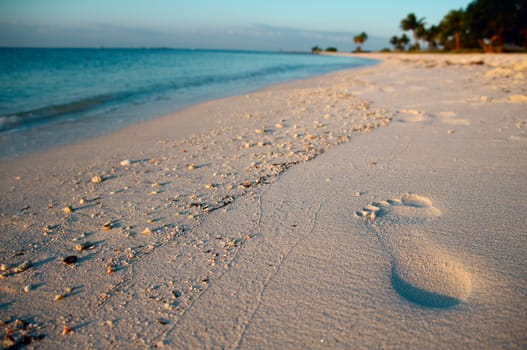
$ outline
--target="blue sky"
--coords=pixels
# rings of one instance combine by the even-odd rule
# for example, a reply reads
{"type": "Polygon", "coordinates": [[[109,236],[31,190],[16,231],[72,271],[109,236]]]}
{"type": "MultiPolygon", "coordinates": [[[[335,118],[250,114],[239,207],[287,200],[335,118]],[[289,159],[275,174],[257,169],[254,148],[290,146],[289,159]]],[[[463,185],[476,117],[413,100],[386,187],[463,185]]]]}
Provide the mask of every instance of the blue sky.
{"type": "Polygon", "coordinates": [[[454,0],[429,1],[423,0],[372,0],[368,1],[342,0],[170,0],[0,0],[0,46],[119,47],[174,47],[197,48],[276,50],[308,50],[316,44],[322,47],[335,46],[341,51],[353,50],[353,36],[365,30],[369,36],[364,49],[378,49],[389,46],[388,38],[395,34],[400,35],[399,21],[410,12],[415,12],[418,17],[425,17],[427,24],[437,24],[450,9],[465,8],[470,1],[454,0]]]}

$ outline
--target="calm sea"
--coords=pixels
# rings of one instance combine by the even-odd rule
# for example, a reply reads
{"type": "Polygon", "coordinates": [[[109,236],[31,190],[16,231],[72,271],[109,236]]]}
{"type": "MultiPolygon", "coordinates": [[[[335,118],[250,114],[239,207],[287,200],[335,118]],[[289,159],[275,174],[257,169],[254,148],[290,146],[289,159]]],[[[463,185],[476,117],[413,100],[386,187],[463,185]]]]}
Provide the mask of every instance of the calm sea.
{"type": "MultiPolygon", "coordinates": [[[[367,65],[374,61],[356,58],[279,53],[232,51],[165,49],[34,49],[0,48],[0,139],[9,134],[31,130],[33,137],[41,127],[47,131],[46,137],[57,138],[57,144],[69,142],[67,132],[77,127],[85,129],[84,137],[95,136],[103,130],[108,131],[128,124],[168,113],[197,102],[249,92],[270,84],[322,74],[333,71],[367,65]]],[[[0,141],[0,146],[5,147],[5,142],[0,141]]],[[[0,158],[6,158],[6,154],[0,154],[0,158]]]]}

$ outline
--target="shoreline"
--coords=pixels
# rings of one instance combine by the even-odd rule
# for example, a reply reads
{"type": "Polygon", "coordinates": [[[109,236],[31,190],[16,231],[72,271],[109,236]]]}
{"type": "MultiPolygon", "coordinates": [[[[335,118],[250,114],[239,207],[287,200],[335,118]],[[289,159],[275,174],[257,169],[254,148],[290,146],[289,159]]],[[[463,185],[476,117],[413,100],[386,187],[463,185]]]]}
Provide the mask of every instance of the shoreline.
{"type": "MultiPolygon", "coordinates": [[[[154,137],[159,142],[164,142],[163,139],[169,139],[173,141],[182,140],[186,137],[204,131],[204,125],[212,125],[212,129],[222,127],[222,122],[210,114],[210,109],[217,109],[216,104],[223,106],[237,103],[237,100],[244,100],[253,95],[264,95],[273,90],[296,89],[301,89],[307,86],[317,86],[322,85],[327,87],[332,85],[327,82],[343,72],[353,73],[380,63],[379,59],[374,58],[370,59],[377,62],[366,66],[336,71],[320,75],[276,83],[242,94],[202,101],[185,106],[172,112],[136,122],[96,136],[83,138],[79,141],[35,151],[12,158],[0,159],[0,169],[5,164],[12,162],[19,163],[31,163],[43,157],[48,159],[66,154],[71,151],[80,154],[81,158],[90,162],[97,160],[98,155],[96,151],[98,144],[111,144],[113,139],[119,139],[126,142],[113,143],[112,152],[112,157],[117,157],[121,154],[128,153],[130,149],[138,150],[144,148],[154,137]],[[141,148],[133,145],[137,142],[142,144],[141,148]],[[178,126],[170,131],[168,127],[174,125],[178,126]],[[195,115],[199,115],[200,119],[196,120],[195,115]]],[[[243,106],[240,110],[233,113],[243,114],[245,110],[243,106]]]]}
{"type": "MultiPolygon", "coordinates": [[[[252,70],[236,73],[231,71],[218,73],[208,72],[206,76],[183,75],[177,79],[190,82],[188,86],[180,87],[178,81],[174,82],[174,77],[167,76],[164,88],[156,90],[145,82],[140,86],[140,79],[136,78],[131,84],[136,87],[114,93],[107,92],[109,87],[101,84],[100,89],[106,92],[90,98],[71,97],[65,92],[61,99],[64,104],[41,106],[31,105],[36,109],[19,113],[14,111],[0,118],[15,128],[0,132],[0,159],[14,159],[21,156],[48,149],[76,143],[80,140],[108,134],[131,125],[168,115],[197,104],[256,92],[276,84],[293,80],[324,75],[325,71],[348,65],[370,65],[358,59],[345,60],[328,58],[324,61],[307,58],[289,58],[277,52],[223,51],[219,50],[218,55],[219,66],[228,57],[240,61],[252,59],[256,61],[252,70]],[[145,89],[151,94],[139,100],[134,91],[140,88],[145,89]],[[57,110],[56,114],[51,114],[50,119],[38,117],[43,110],[52,113],[57,110]],[[267,68],[262,71],[262,57],[270,56],[267,68]],[[294,68],[285,69],[283,65],[289,59],[294,68]],[[94,104],[87,109],[73,110],[87,104],[94,104]],[[21,122],[26,116],[31,117],[27,125],[21,122]],[[64,113],[59,112],[70,108],[74,111],[64,113]],[[322,67],[318,66],[320,62],[326,62],[322,67]]],[[[187,50],[176,50],[184,53],[180,55],[168,56],[166,60],[188,60],[188,56],[197,51],[187,50]]],[[[139,55],[138,60],[148,60],[150,55],[139,55]]],[[[209,59],[198,55],[196,61],[209,59]]],[[[91,54],[96,54],[99,50],[90,50],[91,54]]],[[[68,83],[75,88],[75,81],[68,83]]],[[[187,69],[193,70],[189,62],[187,69]]]]}
{"type": "MultiPolygon", "coordinates": [[[[473,64],[475,56],[428,58],[385,57],[378,65],[277,85],[254,93],[208,102],[89,141],[0,164],[2,202],[1,230],[3,263],[9,268],[0,282],[5,327],[13,327],[16,319],[29,320],[32,326],[26,331],[37,346],[124,347],[287,347],[332,348],[388,346],[414,348],[454,345],[525,347],[525,261],[524,218],[514,214],[525,205],[525,168],[527,161],[525,108],[527,97],[523,82],[527,73],[527,56],[512,59],[483,55],[484,64],[473,64]],[[425,289],[438,294],[456,303],[445,309],[430,307],[421,299],[425,289]],[[409,262],[412,256],[425,266],[453,266],[451,270],[421,270],[409,262]],[[18,273],[15,268],[29,259],[33,266],[18,273]],[[79,257],[71,266],[62,261],[70,254],[79,257]],[[411,287],[409,291],[393,281],[393,275],[411,287]],[[371,224],[361,216],[379,218],[371,224]]],[[[25,332],[19,329],[13,333],[17,338],[25,332]]]]}

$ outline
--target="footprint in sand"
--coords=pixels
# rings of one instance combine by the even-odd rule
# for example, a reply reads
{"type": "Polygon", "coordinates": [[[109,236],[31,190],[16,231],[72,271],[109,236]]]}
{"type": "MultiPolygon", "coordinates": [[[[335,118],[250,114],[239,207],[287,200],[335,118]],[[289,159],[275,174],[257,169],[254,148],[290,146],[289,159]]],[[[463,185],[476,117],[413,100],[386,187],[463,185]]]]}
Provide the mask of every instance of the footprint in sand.
{"type": "Polygon", "coordinates": [[[391,281],[394,288],[400,295],[417,304],[428,307],[451,307],[467,299],[471,291],[471,279],[463,266],[427,238],[424,234],[425,228],[430,226],[425,224],[441,215],[440,210],[434,207],[431,200],[426,197],[414,194],[405,194],[401,197],[373,203],[356,212],[357,216],[364,219],[369,229],[374,232],[384,247],[392,257],[392,276],[391,281]]]}
{"type": "Polygon", "coordinates": [[[397,112],[398,116],[397,120],[401,122],[407,122],[412,123],[421,122],[426,120],[426,116],[424,111],[417,110],[411,109],[402,109],[398,111],[397,112]]]}
{"type": "Polygon", "coordinates": [[[464,126],[470,126],[470,121],[466,119],[457,117],[457,113],[450,111],[443,111],[436,113],[436,115],[441,123],[449,125],[464,126]]]}

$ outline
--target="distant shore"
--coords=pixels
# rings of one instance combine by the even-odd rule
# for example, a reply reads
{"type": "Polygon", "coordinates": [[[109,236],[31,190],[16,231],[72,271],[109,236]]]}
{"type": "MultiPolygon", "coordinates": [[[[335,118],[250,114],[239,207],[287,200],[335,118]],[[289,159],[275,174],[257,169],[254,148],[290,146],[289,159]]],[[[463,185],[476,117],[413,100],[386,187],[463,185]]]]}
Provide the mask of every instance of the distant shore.
{"type": "Polygon", "coordinates": [[[426,55],[370,53],[351,56],[378,59],[380,64],[275,85],[256,92],[197,104],[166,116],[135,124],[105,135],[0,163],[0,226],[1,254],[0,308],[5,347],[31,343],[40,348],[317,348],[525,348],[527,300],[525,218],[520,214],[527,198],[527,91],[527,55],[426,55]]]}

